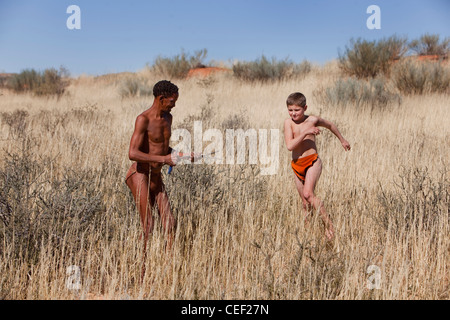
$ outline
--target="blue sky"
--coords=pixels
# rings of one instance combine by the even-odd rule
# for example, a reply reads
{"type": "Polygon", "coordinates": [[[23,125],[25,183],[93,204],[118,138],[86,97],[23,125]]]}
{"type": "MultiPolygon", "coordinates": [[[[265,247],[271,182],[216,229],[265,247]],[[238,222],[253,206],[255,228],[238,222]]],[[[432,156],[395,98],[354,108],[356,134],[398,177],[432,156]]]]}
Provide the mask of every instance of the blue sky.
{"type": "Polygon", "coordinates": [[[306,59],[312,62],[322,64],[338,57],[339,50],[343,51],[351,38],[378,39],[394,35],[405,36],[410,40],[415,39],[426,33],[439,34],[443,38],[450,36],[450,0],[325,0],[321,1],[281,0],[132,0],[126,1],[86,0],[0,0],[0,72],[18,72],[27,68],[42,69],[64,65],[74,77],[84,73],[95,75],[116,72],[141,70],[147,63],[152,64],[158,55],[169,57],[179,54],[183,50],[188,53],[205,48],[209,51],[206,62],[210,60],[227,62],[237,60],[255,60],[263,55],[280,59],[288,58],[296,62],[306,59]],[[72,4],[79,6],[81,11],[81,30],[69,30],[65,24],[70,15],[65,11],[72,4]],[[369,30],[365,24],[370,15],[366,11],[369,5],[379,5],[381,12],[381,29],[369,30]]]}

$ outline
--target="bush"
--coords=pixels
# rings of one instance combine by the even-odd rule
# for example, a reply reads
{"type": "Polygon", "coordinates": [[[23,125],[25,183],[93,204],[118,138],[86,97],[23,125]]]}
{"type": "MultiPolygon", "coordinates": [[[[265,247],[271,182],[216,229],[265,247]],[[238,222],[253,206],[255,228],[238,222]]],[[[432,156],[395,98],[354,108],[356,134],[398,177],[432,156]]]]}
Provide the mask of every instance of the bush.
{"type": "Polygon", "coordinates": [[[55,95],[59,96],[63,94],[68,83],[65,79],[64,74],[65,70],[62,68],[58,71],[52,67],[51,69],[47,69],[42,72],[38,72],[33,69],[27,69],[13,76],[9,79],[7,87],[17,93],[26,92],[31,92],[39,96],[48,96],[55,95]]]}
{"type": "Polygon", "coordinates": [[[15,74],[2,73],[0,73],[0,88],[4,88],[8,87],[8,82],[9,84],[10,78],[15,74]]]}
{"type": "Polygon", "coordinates": [[[130,78],[123,81],[120,87],[120,94],[122,98],[128,97],[143,96],[151,96],[153,93],[153,88],[145,83],[141,80],[136,78],[130,78]]]}
{"type": "Polygon", "coordinates": [[[8,82],[7,87],[11,89],[16,92],[32,91],[39,85],[40,81],[40,77],[37,71],[33,69],[26,69],[10,78],[8,82]]]}
{"type": "Polygon", "coordinates": [[[380,189],[378,193],[378,200],[383,210],[382,215],[376,219],[385,230],[392,228],[399,230],[409,230],[414,227],[426,230],[432,230],[438,223],[440,219],[449,220],[448,210],[450,203],[450,184],[445,170],[442,170],[442,174],[437,178],[432,177],[427,168],[415,168],[408,169],[402,166],[399,170],[398,178],[394,182],[394,190],[391,191],[385,190],[380,185],[380,189]]]}
{"type": "Polygon", "coordinates": [[[339,55],[339,67],[345,74],[359,78],[374,78],[380,74],[389,75],[391,67],[393,61],[398,60],[407,52],[406,42],[406,38],[401,38],[394,36],[390,37],[390,38],[377,41],[355,40],[350,40],[350,47],[346,47],[345,53],[343,55],[339,55]]]}
{"type": "Polygon", "coordinates": [[[401,104],[401,97],[397,94],[393,93],[387,89],[385,80],[381,78],[372,79],[368,81],[351,78],[345,80],[339,79],[333,87],[319,90],[317,93],[319,100],[325,104],[344,106],[351,104],[358,106],[384,107],[393,103],[401,104]]]}
{"type": "Polygon", "coordinates": [[[395,66],[392,73],[392,79],[398,90],[404,94],[416,94],[431,93],[435,92],[440,93],[445,93],[450,91],[450,69],[437,62],[421,62],[403,61],[395,66]]]}
{"type": "Polygon", "coordinates": [[[263,81],[261,82],[270,81],[283,80],[304,75],[311,71],[311,64],[307,61],[297,64],[287,59],[277,61],[274,57],[270,62],[263,54],[261,58],[251,62],[238,62],[233,67],[233,75],[239,79],[246,81],[263,81]]]}
{"type": "Polygon", "coordinates": [[[182,53],[171,58],[163,57],[159,56],[156,60],[154,64],[151,68],[156,73],[175,79],[181,79],[186,77],[190,69],[195,68],[199,66],[203,66],[203,62],[207,54],[207,50],[203,49],[195,52],[193,56],[191,56],[183,51],[182,53]]]}
{"type": "Polygon", "coordinates": [[[54,160],[47,157],[37,156],[34,148],[43,142],[28,134],[24,134],[15,140],[18,150],[7,152],[1,164],[0,171],[0,241],[5,248],[12,247],[14,256],[10,259],[21,259],[31,265],[37,262],[43,241],[50,241],[55,247],[59,246],[68,233],[73,233],[72,244],[74,248],[81,243],[74,243],[75,239],[79,240],[82,234],[91,227],[93,221],[100,217],[99,213],[104,211],[102,200],[103,195],[98,191],[98,184],[92,182],[92,176],[100,175],[101,171],[65,168],[61,168],[63,172],[62,177],[49,178],[45,173],[56,169],[54,160]]]}
{"type": "Polygon", "coordinates": [[[420,37],[420,39],[411,41],[408,45],[410,49],[414,51],[419,55],[437,55],[441,57],[447,57],[449,50],[450,38],[447,38],[440,42],[440,35],[435,35],[425,34],[420,37]]]}
{"type": "Polygon", "coordinates": [[[0,113],[2,125],[7,125],[9,128],[9,135],[15,138],[17,137],[21,137],[24,135],[29,123],[28,120],[29,113],[25,110],[15,110],[13,113],[3,112],[0,113]]]}

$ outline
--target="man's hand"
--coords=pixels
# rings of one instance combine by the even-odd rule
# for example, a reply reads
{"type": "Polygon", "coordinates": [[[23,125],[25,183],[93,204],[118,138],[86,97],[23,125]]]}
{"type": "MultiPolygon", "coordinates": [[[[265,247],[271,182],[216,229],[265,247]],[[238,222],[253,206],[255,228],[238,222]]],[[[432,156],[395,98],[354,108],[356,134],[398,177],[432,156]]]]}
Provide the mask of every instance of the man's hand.
{"type": "Polygon", "coordinates": [[[344,138],[341,142],[342,145],[344,149],[345,150],[347,151],[351,149],[350,145],[344,138]]]}
{"type": "Polygon", "coordinates": [[[176,166],[180,159],[180,157],[177,152],[172,152],[172,153],[165,156],[164,157],[164,163],[170,166],[176,166]]]}

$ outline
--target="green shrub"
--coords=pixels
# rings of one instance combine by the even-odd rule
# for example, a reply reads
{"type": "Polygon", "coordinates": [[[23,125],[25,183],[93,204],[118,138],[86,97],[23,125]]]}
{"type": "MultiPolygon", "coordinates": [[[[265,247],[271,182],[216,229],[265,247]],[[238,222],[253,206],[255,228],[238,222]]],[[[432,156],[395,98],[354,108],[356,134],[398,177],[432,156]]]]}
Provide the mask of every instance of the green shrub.
{"type": "Polygon", "coordinates": [[[33,69],[26,69],[20,73],[15,75],[9,79],[7,87],[11,89],[16,92],[32,91],[39,86],[40,82],[40,76],[38,72],[33,69]]]}
{"type": "Polygon", "coordinates": [[[59,71],[53,68],[47,69],[42,72],[39,72],[33,69],[28,69],[24,70],[20,73],[13,76],[9,79],[7,87],[17,93],[26,92],[30,92],[39,96],[48,96],[55,95],[59,96],[63,94],[68,83],[64,76],[63,69],[59,71]]]}
{"type": "Polygon", "coordinates": [[[181,79],[186,77],[190,69],[195,68],[200,66],[204,66],[203,62],[207,55],[207,50],[203,49],[195,52],[193,56],[183,52],[171,58],[158,56],[154,64],[150,69],[158,74],[164,75],[174,79],[181,79]]]}
{"type": "Polygon", "coordinates": [[[445,93],[450,91],[450,69],[437,62],[420,62],[404,61],[394,66],[392,73],[392,78],[393,82],[399,91],[404,94],[416,94],[431,93],[435,92],[440,93],[445,93]]]}
{"type": "Polygon", "coordinates": [[[356,40],[350,40],[350,47],[347,46],[344,54],[339,56],[339,68],[347,75],[354,76],[358,78],[373,78],[380,74],[389,75],[391,67],[393,61],[401,58],[407,52],[406,38],[400,38],[396,36],[392,36],[389,38],[376,41],[368,41],[360,39],[356,40]]]}
{"type": "Polygon", "coordinates": [[[246,81],[260,81],[264,82],[269,81],[283,80],[304,75],[311,71],[311,64],[307,61],[297,64],[287,59],[279,61],[274,58],[272,60],[268,60],[263,54],[262,57],[254,61],[248,62],[238,62],[233,67],[233,75],[239,79],[246,81]]]}
{"type": "Polygon", "coordinates": [[[440,36],[435,34],[434,35],[426,34],[417,39],[412,41],[408,44],[409,48],[415,52],[419,55],[437,55],[443,57],[447,57],[449,52],[450,38],[447,38],[440,42],[440,36]]]}
{"type": "Polygon", "coordinates": [[[369,81],[352,78],[345,79],[347,80],[339,79],[334,86],[325,89],[321,89],[316,92],[319,99],[325,104],[344,106],[351,104],[358,106],[384,107],[393,103],[401,104],[401,97],[397,94],[390,92],[386,85],[386,81],[382,78],[370,79],[369,81]]]}

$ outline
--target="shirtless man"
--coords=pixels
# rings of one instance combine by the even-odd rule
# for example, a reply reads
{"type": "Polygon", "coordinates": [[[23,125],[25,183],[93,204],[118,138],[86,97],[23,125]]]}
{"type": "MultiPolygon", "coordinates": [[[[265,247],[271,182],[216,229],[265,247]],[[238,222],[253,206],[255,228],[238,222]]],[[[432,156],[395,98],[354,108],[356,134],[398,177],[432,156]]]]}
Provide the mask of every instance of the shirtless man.
{"type": "Polygon", "coordinates": [[[164,80],[155,84],[153,89],[154,99],[152,106],[137,117],[129,149],[129,159],[134,161],[126,175],[126,183],[133,195],[140,214],[141,223],[143,227],[144,243],[144,258],[148,238],[154,227],[154,221],[152,215],[152,208],[156,202],[161,220],[163,229],[167,236],[167,248],[171,249],[175,235],[176,221],[170,207],[169,200],[162,179],[161,171],[164,164],[172,166],[176,165],[176,159],[171,153],[172,149],[169,147],[172,119],[171,111],[175,106],[178,96],[178,87],[168,81],[164,80]]]}
{"type": "Polygon", "coordinates": [[[309,116],[304,113],[307,109],[305,96],[301,93],[297,92],[289,95],[286,102],[290,118],[286,119],[284,123],[284,128],[285,142],[288,150],[292,152],[292,160],[291,165],[295,174],[295,184],[303,202],[303,206],[306,211],[305,223],[308,223],[308,216],[311,204],[320,214],[325,227],[325,236],[330,242],[334,237],[334,228],[332,222],[327,213],[323,203],[314,193],[315,186],[320,176],[322,169],[322,164],[321,160],[318,156],[317,149],[315,142],[315,135],[320,134],[319,126],[329,129],[340,141],[345,151],[350,150],[350,146],[340,133],[336,125],[329,121],[316,116],[309,116]]]}

